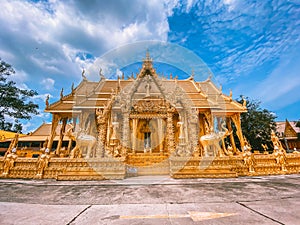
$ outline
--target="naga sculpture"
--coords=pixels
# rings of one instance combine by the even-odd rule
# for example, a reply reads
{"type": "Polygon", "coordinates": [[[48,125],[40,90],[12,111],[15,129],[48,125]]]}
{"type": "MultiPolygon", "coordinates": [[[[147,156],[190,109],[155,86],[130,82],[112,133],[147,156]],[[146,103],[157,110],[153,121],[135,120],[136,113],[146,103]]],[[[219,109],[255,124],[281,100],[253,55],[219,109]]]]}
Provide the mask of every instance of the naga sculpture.
{"type": "Polygon", "coordinates": [[[225,137],[229,136],[232,132],[229,132],[227,128],[225,126],[226,124],[224,123],[226,122],[222,123],[221,128],[225,131],[216,132],[212,132],[209,134],[204,135],[200,137],[200,141],[203,147],[204,151],[204,156],[210,156],[209,151],[209,149],[213,149],[212,152],[213,156],[222,156],[223,154],[223,152],[220,146],[220,141],[222,141],[225,137]]]}

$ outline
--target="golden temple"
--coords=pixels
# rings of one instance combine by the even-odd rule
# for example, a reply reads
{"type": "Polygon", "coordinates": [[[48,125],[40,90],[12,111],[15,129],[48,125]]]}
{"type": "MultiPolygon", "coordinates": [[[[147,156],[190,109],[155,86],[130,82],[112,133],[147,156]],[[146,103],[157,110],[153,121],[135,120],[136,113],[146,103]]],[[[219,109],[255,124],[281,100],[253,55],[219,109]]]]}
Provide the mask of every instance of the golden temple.
{"type": "MultiPolygon", "coordinates": [[[[296,153],[287,154],[280,143],[277,136],[273,134],[274,154],[268,154],[252,153],[250,144],[244,138],[241,128],[240,114],[247,111],[245,101],[242,105],[232,99],[232,93],[228,95],[223,94],[221,88],[216,87],[210,78],[200,82],[195,81],[193,73],[188,79],[180,80],[176,77],[165,78],[159,76],[153,66],[153,62],[148,52],[140,70],[136,77],[132,76],[127,79],[123,76],[113,80],[105,78],[100,70],[100,82],[88,81],[83,70],[81,83],[76,87],[72,87],[71,93],[64,95],[62,89],[59,101],[50,104],[47,97],[45,112],[52,113],[52,122],[50,132],[44,139],[43,146],[39,146],[40,155],[36,158],[25,157],[18,145],[19,137],[13,139],[5,156],[0,159],[0,173],[3,177],[12,178],[52,178],[60,180],[86,180],[109,179],[123,179],[130,176],[147,175],[169,175],[174,178],[225,177],[233,177],[249,175],[260,175],[294,173],[298,173],[300,169],[300,156],[296,153]]],[[[31,138],[35,139],[34,133],[31,138]]]]}

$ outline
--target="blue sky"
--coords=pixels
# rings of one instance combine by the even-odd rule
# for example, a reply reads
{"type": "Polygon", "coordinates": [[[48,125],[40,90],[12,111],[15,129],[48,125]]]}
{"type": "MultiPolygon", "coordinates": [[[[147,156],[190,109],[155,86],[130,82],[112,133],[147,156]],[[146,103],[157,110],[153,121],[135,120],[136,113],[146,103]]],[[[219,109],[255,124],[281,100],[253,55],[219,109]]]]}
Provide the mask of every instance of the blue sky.
{"type": "MultiPolygon", "coordinates": [[[[222,85],[224,93],[228,94],[231,88],[236,99],[241,94],[262,102],[262,107],[272,111],[278,116],[278,120],[300,120],[300,0],[259,1],[241,0],[196,1],[162,0],[145,1],[133,0],[95,1],[91,0],[85,1],[68,0],[64,1],[51,0],[45,1],[1,0],[0,27],[0,57],[15,68],[16,72],[13,78],[20,87],[38,90],[39,95],[33,100],[40,105],[41,114],[31,120],[24,123],[24,131],[27,132],[39,126],[42,121],[51,121],[50,115],[43,113],[45,97],[50,94],[50,102],[57,101],[62,87],[68,93],[73,82],[77,85],[80,81],[82,68],[87,69],[87,77],[92,80],[98,80],[88,68],[92,68],[94,64],[101,65],[104,75],[109,77],[122,71],[118,66],[127,64],[117,64],[113,66],[103,59],[104,55],[123,46],[130,46],[135,43],[147,43],[151,41],[155,41],[181,47],[190,51],[208,66],[218,84],[222,85]]],[[[190,65],[183,71],[189,73],[196,65],[190,65]]],[[[160,69],[164,69],[169,72],[174,70],[161,64],[160,69]]],[[[199,73],[199,80],[203,79],[208,75],[199,73]]],[[[150,54],[158,57],[159,53],[150,50],[150,54]]],[[[179,54],[174,54],[175,60],[183,56],[179,54]]],[[[135,59],[140,60],[138,53],[135,59]]],[[[179,73],[183,78],[185,73],[179,73]]]]}

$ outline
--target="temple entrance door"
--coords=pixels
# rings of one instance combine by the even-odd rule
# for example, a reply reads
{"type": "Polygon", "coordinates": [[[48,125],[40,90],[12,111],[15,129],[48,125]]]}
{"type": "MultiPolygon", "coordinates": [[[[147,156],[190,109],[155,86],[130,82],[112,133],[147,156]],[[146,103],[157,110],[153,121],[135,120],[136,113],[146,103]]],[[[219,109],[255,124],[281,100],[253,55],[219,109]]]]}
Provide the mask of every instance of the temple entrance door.
{"type": "Polygon", "coordinates": [[[129,152],[127,156],[127,165],[128,169],[127,172],[129,177],[131,172],[134,171],[136,175],[165,175],[169,174],[169,168],[168,155],[166,151],[167,149],[164,145],[165,141],[165,137],[166,123],[165,118],[146,118],[142,115],[140,115],[140,118],[133,117],[131,121],[132,137],[131,141],[132,151],[129,152]]]}
{"type": "Polygon", "coordinates": [[[144,135],[144,152],[148,152],[148,151],[152,152],[151,143],[151,132],[145,132],[144,135]]]}

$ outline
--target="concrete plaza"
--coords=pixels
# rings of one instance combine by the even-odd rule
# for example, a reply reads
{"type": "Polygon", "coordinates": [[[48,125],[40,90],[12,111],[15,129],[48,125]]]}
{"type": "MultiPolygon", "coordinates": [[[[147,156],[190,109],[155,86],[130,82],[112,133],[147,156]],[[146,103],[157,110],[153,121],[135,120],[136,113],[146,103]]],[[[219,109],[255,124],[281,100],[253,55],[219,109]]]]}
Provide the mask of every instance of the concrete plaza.
{"type": "Polygon", "coordinates": [[[177,180],[160,176],[142,176],[129,178],[119,181],[68,181],[42,180],[20,180],[0,179],[0,224],[139,224],[249,224],[253,225],[274,224],[299,224],[300,218],[300,175],[296,175],[253,177],[242,177],[230,179],[199,179],[177,180]]]}

